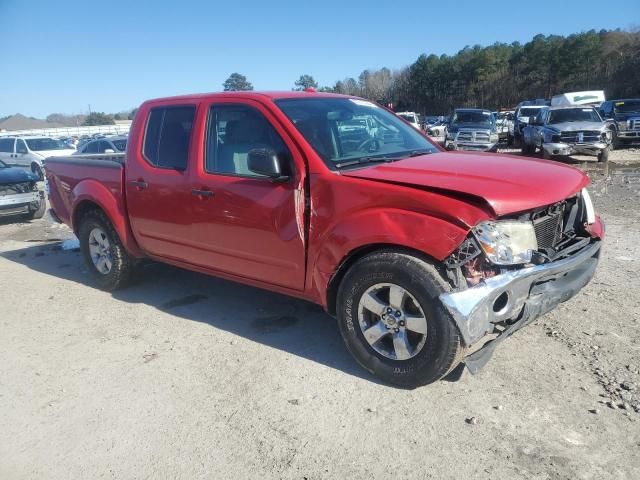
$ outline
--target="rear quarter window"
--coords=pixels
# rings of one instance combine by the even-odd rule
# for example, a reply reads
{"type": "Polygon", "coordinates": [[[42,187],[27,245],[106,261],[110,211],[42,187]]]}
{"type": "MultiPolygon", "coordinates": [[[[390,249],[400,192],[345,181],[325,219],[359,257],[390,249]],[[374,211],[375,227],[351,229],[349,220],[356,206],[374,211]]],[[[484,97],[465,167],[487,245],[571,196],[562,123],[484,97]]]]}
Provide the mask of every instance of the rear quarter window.
{"type": "Polygon", "coordinates": [[[147,119],[143,148],[143,155],[147,162],[157,167],[182,170],[186,169],[191,132],[195,113],[195,106],[171,106],[169,107],[157,107],[151,109],[147,119]]]}
{"type": "Polygon", "coordinates": [[[14,141],[16,141],[12,138],[3,138],[5,139],[0,138],[0,152],[9,153],[13,153],[14,151],[14,141]]]}

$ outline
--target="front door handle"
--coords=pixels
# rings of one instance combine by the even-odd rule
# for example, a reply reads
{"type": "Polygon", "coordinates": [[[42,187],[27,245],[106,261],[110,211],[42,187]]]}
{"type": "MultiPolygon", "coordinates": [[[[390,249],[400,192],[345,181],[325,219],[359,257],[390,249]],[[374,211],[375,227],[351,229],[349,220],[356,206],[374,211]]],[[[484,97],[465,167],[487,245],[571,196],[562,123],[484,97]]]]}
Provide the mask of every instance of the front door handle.
{"type": "Polygon", "coordinates": [[[206,197],[210,197],[214,196],[214,192],[209,190],[204,190],[192,188],[191,192],[193,196],[206,197]]]}
{"type": "Polygon", "coordinates": [[[135,186],[136,188],[140,190],[145,189],[148,187],[148,184],[144,181],[140,179],[140,180],[131,181],[129,182],[130,184],[135,186]]]}

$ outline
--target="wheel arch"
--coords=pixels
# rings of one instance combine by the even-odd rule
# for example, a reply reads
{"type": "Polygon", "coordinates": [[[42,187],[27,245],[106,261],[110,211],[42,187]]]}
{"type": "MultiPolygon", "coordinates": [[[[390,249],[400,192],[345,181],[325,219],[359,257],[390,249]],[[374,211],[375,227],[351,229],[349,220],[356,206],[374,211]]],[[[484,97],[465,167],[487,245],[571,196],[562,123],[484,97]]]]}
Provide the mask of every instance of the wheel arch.
{"type": "Polygon", "coordinates": [[[74,190],[74,204],[71,215],[71,225],[74,232],[77,236],[79,227],[83,217],[89,212],[93,210],[97,210],[102,212],[113,226],[127,252],[134,257],[143,257],[144,255],[133,236],[128,220],[127,213],[124,208],[119,206],[118,202],[114,196],[102,185],[98,182],[92,181],[90,185],[84,184],[86,182],[82,182],[74,190]]]}
{"type": "Polygon", "coordinates": [[[387,243],[376,243],[361,246],[348,253],[342,260],[329,281],[326,291],[326,309],[329,314],[336,315],[336,306],[339,289],[345,275],[354,264],[361,259],[371,254],[381,252],[390,252],[403,254],[412,256],[432,264],[437,268],[440,262],[426,253],[417,249],[397,244],[387,243]]]}

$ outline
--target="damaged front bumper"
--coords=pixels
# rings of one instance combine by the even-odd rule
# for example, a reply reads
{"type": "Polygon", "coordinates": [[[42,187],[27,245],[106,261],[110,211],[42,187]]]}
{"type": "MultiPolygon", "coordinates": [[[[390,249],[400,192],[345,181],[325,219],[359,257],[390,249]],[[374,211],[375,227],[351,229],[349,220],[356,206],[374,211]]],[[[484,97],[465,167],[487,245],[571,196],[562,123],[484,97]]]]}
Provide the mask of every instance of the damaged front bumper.
{"type": "Polygon", "coordinates": [[[567,156],[577,154],[596,156],[602,151],[606,149],[609,145],[607,142],[601,142],[585,144],[572,144],[559,142],[561,143],[544,143],[543,148],[546,153],[552,156],[558,155],[559,156],[567,156]]]}
{"type": "Polygon", "coordinates": [[[30,205],[37,204],[41,201],[42,194],[38,191],[0,196],[0,216],[11,215],[28,212],[30,205]]]}
{"type": "Polygon", "coordinates": [[[506,272],[483,280],[478,285],[464,290],[442,294],[439,298],[456,323],[465,344],[471,346],[495,330],[496,324],[505,324],[506,328],[495,338],[465,359],[465,363],[471,372],[475,373],[486,364],[497,345],[513,333],[561,303],[571,298],[589,282],[593,276],[598,262],[602,241],[594,238],[590,244],[571,256],[557,261],[506,272]]]}

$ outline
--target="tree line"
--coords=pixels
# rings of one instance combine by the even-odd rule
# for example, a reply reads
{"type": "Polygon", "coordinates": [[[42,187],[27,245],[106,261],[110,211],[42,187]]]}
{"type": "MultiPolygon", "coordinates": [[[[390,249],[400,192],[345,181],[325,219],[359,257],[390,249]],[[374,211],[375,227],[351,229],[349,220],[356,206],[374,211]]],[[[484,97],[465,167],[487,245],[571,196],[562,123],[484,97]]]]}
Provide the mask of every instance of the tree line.
{"type": "MultiPolygon", "coordinates": [[[[618,29],[583,32],[566,36],[554,35],[537,35],[527,43],[497,43],[484,47],[478,45],[465,47],[454,55],[422,54],[412,65],[394,70],[385,67],[378,70],[365,70],[356,78],[348,77],[318,90],[361,96],[385,105],[392,105],[395,110],[411,110],[431,114],[446,114],[456,107],[478,107],[491,109],[510,108],[523,99],[546,98],[568,91],[604,90],[608,98],[640,97],[640,31],[622,31],[618,29]]],[[[224,90],[253,90],[253,85],[242,75],[234,72],[223,85],[224,90]]],[[[305,74],[294,82],[294,91],[319,86],[311,75],[305,74]]]]}

